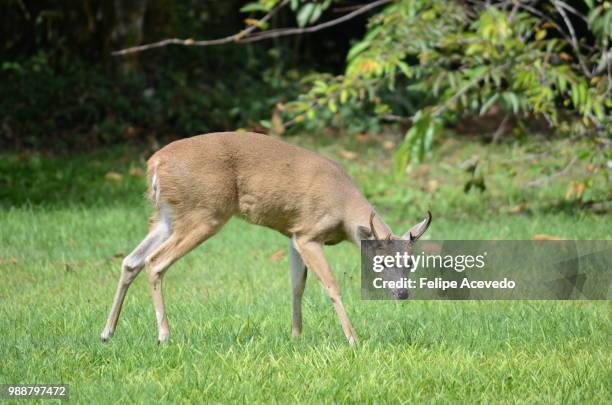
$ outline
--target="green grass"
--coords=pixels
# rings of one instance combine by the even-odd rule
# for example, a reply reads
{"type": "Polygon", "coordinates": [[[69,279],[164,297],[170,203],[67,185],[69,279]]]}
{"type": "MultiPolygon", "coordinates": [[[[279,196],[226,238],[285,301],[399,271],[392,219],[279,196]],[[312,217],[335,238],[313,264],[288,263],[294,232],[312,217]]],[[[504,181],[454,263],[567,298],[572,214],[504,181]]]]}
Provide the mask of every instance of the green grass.
{"type": "MultiPolygon", "coordinates": [[[[127,174],[130,167],[139,167],[138,158],[125,158],[126,150],[75,158],[5,156],[0,165],[0,185],[13,184],[13,190],[4,189],[0,221],[0,383],[70,383],[72,399],[80,403],[132,401],[211,402],[526,402],[610,403],[612,397],[612,335],[610,302],[420,302],[362,301],[359,295],[359,251],[346,243],[326,250],[342,289],[344,301],[361,343],[355,351],[348,347],[329,301],[311,276],[304,299],[304,335],[296,341],[290,337],[290,293],[287,255],[274,262],[271,255],[286,248],[286,240],[276,233],[234,220],[217,236],[175,264],[166,275],[164,288],[172,336],[169,344],[158,347],[154,313],[145,277],[141,275],[130,289],[114,339],[104,345],[99,339],[116,285],[121,260],[145,235],[149,209],[141,196],[145,189],[141,178],[127,174]],[[108,180],[104,176],[109,169],[125,175],[121,181],[108,180]],[[27,170],[33,164],[45,170],[27,170]],[[31,187],[45,187],[46,193],[31,187]]],[[[337,149],[352,147],[366,157],[344,162],[398,231],[415,220],[430,203],[435,216],[429,235],[432,239],[527,239],[537,232],[580,239],[611,239],[609,214],[597,215],[562,196],[567,184],[579,177],[563,179],[544,190],[528,190],[492,169],[485,193],[463,193],[464,172],[443,172],[464,156],[454,157],[442,148],[436,164],[430,163],[428,176],[397,180],[377,169],[390,164],[380,149],[350,145],[318,146],[323,153],[336,157],[337,149]],[[442,184],[432,195],[421,187],[434,178],[442,184]],[[513,214],[508,209],[521,202],[528,207],[513,214]]],[[[469,142],[461,152],[469,155],[481,147],[469,142]]],[[[594,184],[591,199],[609,192],[594,184]]],[[[500,156],[509,156],[509,147],[499,147],[500,156]]]]}

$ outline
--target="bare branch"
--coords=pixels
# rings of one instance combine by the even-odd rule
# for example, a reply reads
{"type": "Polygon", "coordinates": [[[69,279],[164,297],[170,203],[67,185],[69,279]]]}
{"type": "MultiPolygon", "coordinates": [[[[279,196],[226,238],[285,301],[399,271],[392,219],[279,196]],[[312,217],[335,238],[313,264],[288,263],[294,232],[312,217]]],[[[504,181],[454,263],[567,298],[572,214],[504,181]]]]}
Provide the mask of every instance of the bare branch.
{"type": "MultiPolygon", "coordinates": [[[[571,39],[558,23],[549,16],[529,5],[518,1],[519,8],[520,8],[544,20],[553,25],[556,29],[563,37],[567,42],[572,43],[571,39]]],[[[585,47],[589,47],[585,45],[585,47]]]]}
{"type": "Polygon", "coordinates": [[[394,122],[398,122],[402,124],[408,124],[412,123],[412,119],[409,117],[401,116],[393,114],[387,114],[381,117],[381,119],[385,121],[394,122]]]}
{"type": "Polygon", "coordinates": [[[519,1],[517,1],[513,3],[513,6],[509,15],[508,20],[510,22],[512,22],[514,18],[515,17],[519,7],[519,1]]]}
{"type": "Polygon", "coordinates": [[[567,10],[575,15],[581,19],[585,22],[589,22],[586,16],[578,11],[573,7],[564,2],[560,1],[554,1],[554,3],[558,3],[559,6],[567,10]]]}
{"type": "Polygon", "coordinates": [[[332,10],[333,12],[340,13],[348,12],[353,11],[362,7],[368,4],[358,4],[354,5],[342,6],[334,7],[332,10]]]}
{"type": "Polygon", "coordinates": [[[560,171],[552,174],[549,176],[542,177],[531,182],[527,183],[527,186],[532,187],[538,187],[544,185],[548,183],[555,178],[563,176],[567,174],[571,168],[576,162],[578,159],[577,157],[573,157],[566,167],[560,171]]]}
{"type": "MultiPolygon", "coordinates": [[[[252,25],[237,33],[223,38],[208,40],[199,40],[197,41],[190,38],[186,39],[182,39],[176,38],[166,39],[153,43],[132,47],[117,51],[111,53],[115,56],[119,56],[167,46],[173,44],[189,46],[209,46],[225,44],[233,42],[239,42],[242,38],[251,34],[257,27],[257,25],[252,25]]],[[[268,21],[281,9],[289,3],[289,0],[283,0],[280,4],[268,12],[265,16],[258,20],[260,24],[268,21]]]]}
{"type": "MultiPolygon", "coordinates": [[[[209,46],[220,45],[230,43],[249,43],[272,38],[309,33],[314,33],[347,21],[380,6],[391,2],[393,0],[379,0],[363,6],[354,11],[343,16],[317,25],[301,28],[282,28],[256,33],[252,33],[257,27],[251,26],[235,34],[222,38],[210,40],[199,40],[172,38],[149,44],[137,46],[113,52],[117,56],[157,48],[163,47],[174,44],[188,46],[209,46]]],[[[285,0],[272,10],[259,21],[264,23],[268,20],[290,1],[285,0]]]]}
{"type": "Polygon", "coordinates": [[[507,124],[512,114],[508,113],[507,113],[496,130],[493,134],[491,143],[496,144],[501,136],[503,135],[507,128],[507,124]]]}
{"type": "Polygon", "coordinates": [[[591,77],[592,75],[583,59],[580,48],[574,28],[562,5],[563,3],[559,1],[553,0],[552,3],[563,19],[570,33],[571,39],[570,43],[574,49],[579,63],[582,70],[586,77],[591,77]]]}
{"type": "Polygon", "coordinates": [[[372,9],[391,2],[393,0],[378,0],[343,16],[317,25],[301,28],[282,28],[256,33],[240,41],[244,43],[253,42],[271,38],[317,32],[322,30],[345,22],[372,9]]]}

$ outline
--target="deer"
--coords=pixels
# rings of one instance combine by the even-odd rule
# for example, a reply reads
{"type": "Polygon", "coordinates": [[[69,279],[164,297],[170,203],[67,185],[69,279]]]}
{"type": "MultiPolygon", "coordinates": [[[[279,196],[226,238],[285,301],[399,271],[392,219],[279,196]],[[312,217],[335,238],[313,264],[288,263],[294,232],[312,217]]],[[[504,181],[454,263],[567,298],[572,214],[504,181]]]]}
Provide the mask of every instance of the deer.
{"type": "MultiPolygon", "coordinates": [[[[356,346],[357,338],[342,301],[340,291],[322,247],[348,241],[360,246],[361,240],[418,240],[431,224],[431,213],[400,237],[383,221],[339,163],[308,150],[267,135],[249,132],[220,132],[200,135],[172,142],[154,153],[147,162],[148,195],[155,209],[150,221],[149,232],[139,245],[123,260],[119,280],[106,325],[101,334],[102,341],[107,341],[114,333],[128,288],[144,267],[147,276],[155,311],[159,344],[169,340],[170,332],[162,290],[162,282],[166,272],[174,262],[219,232],[231,217],[239,217],[250,223],[275,230],[288,237],[292,295],[292,337],[299,337],[302,332],[302,299],[309,270],[313,272],[331,301],[349,345],[356,346]]],[[[408,295],[405,289],[393,292],[397,299],[406,299],[408,295]]]]}

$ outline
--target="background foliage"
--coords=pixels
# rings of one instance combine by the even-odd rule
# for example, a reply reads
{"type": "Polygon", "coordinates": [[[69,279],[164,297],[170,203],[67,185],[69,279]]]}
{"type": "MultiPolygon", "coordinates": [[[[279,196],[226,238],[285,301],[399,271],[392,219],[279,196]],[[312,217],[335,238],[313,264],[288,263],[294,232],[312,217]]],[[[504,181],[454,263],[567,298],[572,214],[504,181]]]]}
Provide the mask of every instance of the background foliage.
{"type": "Polygon", "coordinates": [[[168,47],[119,57],[110,55],[112,51],[169,37],[190,38],[216,38],[234,34],[248,25],[262,31],[289,26],[305,27],[331,20],[367,4],[349,1],[263,0],[247,3],[234,0],[216,4],[191,0],[143,0],[125,4],[92,0],[76,3],[13,0],[2,15],[1,114],[0,140],[7,146],[70,148],[159,137],[180,137],[213,130],[251,129],[281,133],[287,130],[316,132],[328,127],[354,132],[377,132],[394,122],[398,131],[405,131],[405,140],[396,154],[399,168],[413,159],[422,160],[444,128],[461,127],[466,116],[477,116],[501,126],[483,131],[496,138],[513,128],[529,125],[557,133],[595,137],[610,133],[612,8],[609,1],[451,1],[415,0],[385,1],[368,13],[314,34],[291,36],[238,45],[232,43],[216,47],[168,47]],[[260,18],[271,10],[278,11],[268,22],[260,18]]]}
{"type": "MultiPolygon", "coordinates": [[[[324,38],[318,35],[243,45],[232,44],[207,48],[170,47],[124,57],[111,56],[112,50],[161,39],[166,36],[215,38],[241,31],[249,14],[238,11],[246,3],[235,0],[220,2],[149,0],[132,2],[88,1],[78,2],[14,0],[4,4],[0,19],[1,44],[0,53],[0,142],[5,147],[80,149],[105,144],[148,140],[149,137],[176,138],[214,130],[231,130],[241,127],[264,130],[258,121],[270,118],[275,103],[295,98],[300,90],[299,81],[305,71],[317,69],[340,71],[350,37],[363,32],[366,17],[349,22],[342,30],[324,38]]],[[[274,24],[293,25],[296,19],[289,9],[275,17],[274,24]]]]}
{"type": "Polygon", "coordinates": [[[346,105],[359,109],[364,102],[373,105],[372,111],[382,119],[389,117],[406,117],[412,121],[397,155],[398,166],[402,168],[413,158],[421,160],[443,128],[469,115],[502,114],[502,124],[511,116],[525,120],[544,119],[549,129],[566,134],[591,136],[610,133],[610,117],[612,80],[610,44],[612,37],[612,8],[609,1],[564,2],[558,1],[490,1],[444,2],[428,0],[407,0],[395,2],[370,19],[367,34],[348,51],[345,73],[337,76],[323,74],[310,76],[310,90],[286,108],[298,119],[319,119],[312,107],[326,108],[334,113],[346,105]],[[419,94],[419,100],[407,106],[400,95],[419,94]]]}

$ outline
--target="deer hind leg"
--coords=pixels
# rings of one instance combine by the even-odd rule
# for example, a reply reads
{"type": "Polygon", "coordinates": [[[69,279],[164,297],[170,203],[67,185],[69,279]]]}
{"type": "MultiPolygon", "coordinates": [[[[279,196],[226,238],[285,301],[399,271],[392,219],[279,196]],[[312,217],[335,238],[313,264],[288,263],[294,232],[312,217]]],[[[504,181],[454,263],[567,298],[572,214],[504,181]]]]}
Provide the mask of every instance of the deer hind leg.
{"type": "Polygon", "coordinates": [[[123,260],[120,278],[110,312],[104,329],[101,334],[102,341],[107,341],[114,333],[126,294],[130,285],[144,266],[146,257],[161,245],[170,235],[171,226],[169,217],[162,209],[158,218],[153,223],[150,231],[143,241],[123,260]]]}
{"type": "Polygon", "coordinates": [[[295,246],[303,259],[308,269],[313,271],[317,277],[320,283],[332,301],[335,310],[337,314],[344,332],[349,344],[353,347],[357,342],[357,336],[351,325],[341,299],[339,288],[323,253],[323,246],[319,243],[314,241],[295,239],[295,246]]]}
{"type": "Polygon", "coordinates": [[[307,269],[299,253],[294,246],[294,241],[290,239],[289,245],[291,272],[292,296],[292,306],[293,310],[292,315],[292,336],[297,337],[301,335],[302,329],[302,298],[306,283],[307,273],[307,269]]]}
{"type": "Polygon", "coordinates": [[[220,221],[216,216],[208,215],[198,216],[194,221],[185,221],[177,222],[170,237],[164,242],[152,253],[145,259],[145,265],[150,287],[155,310],[158,330],[158,338],[160,343],[167,341],[169,337],[169,327],[164,302],[162,288],[163,277],[168,268],[176,261],[200,244],[218,232],[229,218],[224,218],[220,221]]]}

